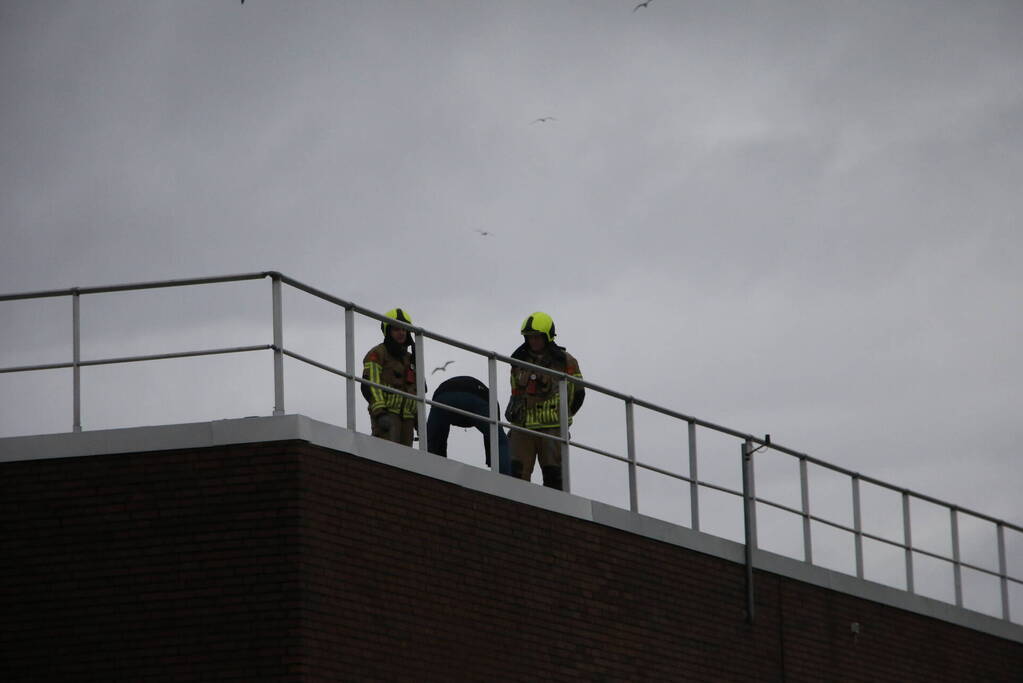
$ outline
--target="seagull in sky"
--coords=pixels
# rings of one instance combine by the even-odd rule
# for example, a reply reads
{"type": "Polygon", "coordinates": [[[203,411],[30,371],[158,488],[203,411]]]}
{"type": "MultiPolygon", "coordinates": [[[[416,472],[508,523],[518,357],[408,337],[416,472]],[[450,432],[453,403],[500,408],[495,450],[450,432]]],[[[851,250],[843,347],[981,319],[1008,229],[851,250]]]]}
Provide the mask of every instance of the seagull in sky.
{"type": "Polygon", "coordinates": [[[530,125],[537,123],[545,123],[551,121],[557,121],[556,117],[550,116],[546,116],[544,117],[540,117],[532,121],[530,125]]]}
{"type": "Polygon", "coordinates": [[[634,13],[635,12],[640,8],[647,8],[653,0],[645,0],[645,1],[638,4],[634,7],[633,12],[634,13]]]}
{"type": "Polygon", "coordinates": [[[488,236],[492,236],[495,234],[494,233],[480,229],[474,229],[474,231],[484,237],[488,236]]]}
{"type": "Polygon", "coordinates": [[[437,367],[432,370],[431,375],[439,371],[446,371],[447,367],[455,361],[449,360],[442,365],[437,367]]]}

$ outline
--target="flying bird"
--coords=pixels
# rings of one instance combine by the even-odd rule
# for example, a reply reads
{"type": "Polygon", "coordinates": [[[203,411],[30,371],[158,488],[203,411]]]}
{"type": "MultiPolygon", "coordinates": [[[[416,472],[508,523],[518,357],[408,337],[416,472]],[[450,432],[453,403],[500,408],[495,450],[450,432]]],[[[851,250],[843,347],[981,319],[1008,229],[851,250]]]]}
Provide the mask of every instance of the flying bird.
{"type": "Polygon", "coordinates": [[[482,236],[484,237],[488,236],[492,236],[495,234],[494,233],[487,231],[479,229],[474,229],[474,231],[478,233],[482,236]]]}
{"type": "Polygon", "coordinates": [[[431,375],[439,371],[446,371],[447,367],[455,361],[449,360],[442,365],[437,367],[432,370],[431,375]]]}
{"type": "Polygon", "coordinates": [[[556,117],[550,116],[540,117],[532,121],[530,125],[537,123],[545,123],[551,121],[557,121],[556,117]]]}
{"type": "Polygon", "coordinates": [[[634,13],[635,12],[640,8],[647,8],[653,0],[645,0],[645,1],[638,4],[634,7],[633,12],[634,13]]]}

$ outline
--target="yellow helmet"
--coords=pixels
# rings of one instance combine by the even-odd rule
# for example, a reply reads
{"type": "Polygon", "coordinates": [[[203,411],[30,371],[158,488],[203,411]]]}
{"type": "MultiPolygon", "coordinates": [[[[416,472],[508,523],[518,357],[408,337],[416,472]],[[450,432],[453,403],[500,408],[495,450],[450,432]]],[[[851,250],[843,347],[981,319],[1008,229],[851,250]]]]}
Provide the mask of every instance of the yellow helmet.
{"type": "Polygon", "coordinates": [[[554,321],[548,314],[541,312],[535,312],[524,320],[521,327],[521,332],[524,336],[532,334],[543,334],[550,343],[556,335],[554,321]]]}
{"type": "MultiPolygon", "coordinates": [[[[411,324],[412,322],[411,318],[402,308],[396,308],[385,313],[386,317],[403,322],[411,324]]],[[[381,330],[386,336],[388,333],[388,329],[390,325],[384,322],[381,322],[381,330]]]]}

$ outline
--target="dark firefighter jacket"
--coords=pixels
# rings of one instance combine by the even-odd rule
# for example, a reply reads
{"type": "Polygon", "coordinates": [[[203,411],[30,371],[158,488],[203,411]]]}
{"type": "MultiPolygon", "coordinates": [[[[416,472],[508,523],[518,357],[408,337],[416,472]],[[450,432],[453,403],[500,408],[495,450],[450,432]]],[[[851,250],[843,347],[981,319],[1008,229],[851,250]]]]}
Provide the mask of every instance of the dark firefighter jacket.
{"type": "MultiPolygon", "coordinates": [[[[416,391],[416,382],[413,358],[412,354],[391,344],[385,342],[376,346],[367,353],[364,359],[363,378],[385,386],[394,388],[414,395],[416,391]]],[[[362,393],[369,403],[369,413],[374,416],[386,411],[408,419],[416,415],[416,400],[368,385],[362,384],[362,393]]]]}
{"type": "MultiPolygon", "coordinates": [[[[516,423],[529,429],[556,428],[560,426],[560,398],[558,390],[558,377],[532,369],[511,366],[512,402],[523,404],[524,409],[516,423]]],[[[575,377],[582,378],[578,363],[564,348],[549,342],[540,354],[533,354],[525,342],[512,354],[512,358],[524,361],[575,377]]],[[[569,421],[582,405],[585,398],[585,388],[570,381],[567,388],[569,421]]]]}

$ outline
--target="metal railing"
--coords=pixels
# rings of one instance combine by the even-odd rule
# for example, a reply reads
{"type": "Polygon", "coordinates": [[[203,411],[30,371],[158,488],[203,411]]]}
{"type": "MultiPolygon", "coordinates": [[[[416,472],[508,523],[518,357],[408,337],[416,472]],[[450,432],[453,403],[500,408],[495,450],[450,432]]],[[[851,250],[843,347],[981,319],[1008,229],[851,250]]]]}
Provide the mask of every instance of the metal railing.
{"type": "MultiPolygon", "coordinates": [[[[952,564],[955,606],[963,608],[963,568],[998,579],[1002,620],[1011,621],[1010,585],[1023,586],[1023,579],[1009,574],[1005,532],[1023,533],[1022,527],[839,467],[762,438],[688,415],[596,384],[537,366],[409,324],[401,323],[272,270],[254,273],[0,295],[0,302],[70,296],[72,304],[72,359],[68,362],[2,367],[0,374],[71,368],[73,374],[72,431],[81,432],[81,367],[272,350],[274,415],[284,415],[284,356],[345,379],[346,387],[346,427],[356,431],[356,384],[361,383],[396,391],[362,378],[355,364],[355,314],[408,328],[415,337],[416,368],[425,369],[426,338],[487,359],[490,405],[487,419],[425,397],[425,371],[416,372],[416,395],[397,392],[416,401],[419,425],[426,425],[426,407],[440,405],[445,410],[488,422],[491,445],[498,443],[498,430],[503,428],[532,434],[559,442],[563,459],[563,486],[570,491],[570,451],[574,447],[627,465],[629,510],[639,512],[638,471],[646,471],[687,483],[689,488],[691,529],[700,532],[700,489],[716,490],[742,500],[747,583],[747,617],[753,619],[752,573],[757,547],[757,505],[767,506],[797,516],[802,522],[803,562],[814,564],[812,521],[853,535],[856,577],[864,579],[864,538],[902,549],[906,591],[915,594],[914,554],[952,564]],[[87,295],[267,279],[271,282],[272,343],[120,357],[81,359],[80,297],[87,295]],[[344,309],[345,367],[340,369],[288,349],[284,341],[282,288],[283,284],[344,309]],[[535,369],[558,378],[561,412],[559,435],[536,432],[502,420],[498,410],[498,363],[535,369]],[[626,440],[624,456],[571,438],[568,428],[568,381],[623,403],[626,440]],[[640,407],[687,425],[688,476],[640,460],[636,447],[635,408],[640,407]],[[755,495],[754,453],[768,450],[798,459],[801,505],[797,508],[755,495]],[[742,491],[698,478],[697,427],[737,439],[742,491]],[[808,463],[847,477],[851,483],[852,527],[811,513],[808,463]],[[897,541],[865,531],[862,525],[860,483],[868,483],[900,495],[902,506],[902,541],[897,541]],[[913,500],[930,503],[949,510],[951,556],[946,556],[913,544],[909,509],[913,500]],[[997,571],[962,560],[958,523],[962,513],[994,525],[996,534],[997,571]]],[[[420,431],[419,449],[428,450],[426,429],[420,431]]],[[[500,458],[492,457],[490,467],[497,475],[500,458]]]]}

